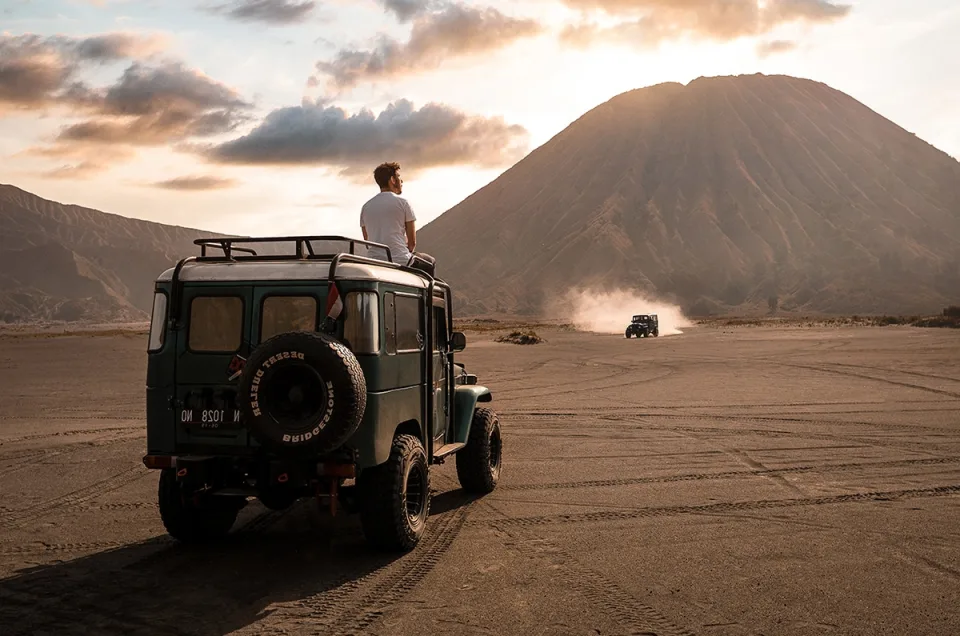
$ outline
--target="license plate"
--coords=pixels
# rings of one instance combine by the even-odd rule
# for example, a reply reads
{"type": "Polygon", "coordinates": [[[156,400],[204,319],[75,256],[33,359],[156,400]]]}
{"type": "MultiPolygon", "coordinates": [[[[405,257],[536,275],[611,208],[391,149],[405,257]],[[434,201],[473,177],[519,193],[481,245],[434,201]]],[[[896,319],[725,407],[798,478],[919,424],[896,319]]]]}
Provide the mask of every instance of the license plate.
{"type": "Polygon", "coordinates": [[[239,409],[197,409],[183,409],[180,414],[180,419],[182,424],[207,429],[236,428],[241,426],[240,413],[239,409]]]}

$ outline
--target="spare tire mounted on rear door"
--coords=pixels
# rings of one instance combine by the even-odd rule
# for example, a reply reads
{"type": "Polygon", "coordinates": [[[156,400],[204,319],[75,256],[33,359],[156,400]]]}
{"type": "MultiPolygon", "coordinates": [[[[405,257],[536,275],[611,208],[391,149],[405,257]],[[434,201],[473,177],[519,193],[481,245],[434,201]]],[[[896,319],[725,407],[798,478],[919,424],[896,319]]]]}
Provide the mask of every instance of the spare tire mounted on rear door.
{"type": "Polygon", "coordinates": [[[239,406],[251,434],[264,446],[275,451],[321,453],[332,451],[343,444],[358,428],[366,406],[366,385],[363,373],[356,358],[348,348],[332,337],[321,333],[293,332],[275,336],[257,347],[245,364],[239,383],[239,406]]]}

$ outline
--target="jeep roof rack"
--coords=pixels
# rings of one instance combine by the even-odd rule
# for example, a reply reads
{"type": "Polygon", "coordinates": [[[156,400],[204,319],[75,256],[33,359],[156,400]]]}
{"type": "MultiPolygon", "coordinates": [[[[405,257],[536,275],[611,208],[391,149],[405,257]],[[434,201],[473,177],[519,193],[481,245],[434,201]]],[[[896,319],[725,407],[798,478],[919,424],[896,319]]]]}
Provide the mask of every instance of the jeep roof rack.
{"type": "Polygon", "coordinates": [[[200,246],[201,252],[197,260],[235,261],[246,260],[278,260],[331,259],[340,254],[348,254],[367,257],[380,261],[392,262],[390,248],[383,244],[336,235],[323,236],[236,237],[216,237],[195,239],[194,244],[200,246]],[[244,246],[292,243],[292,248],[288,253],[270,254],[260,254],[252,247],[244,246]],[[208,249],[220,250],[222,254],[208,255],[208,249]]]}
{"type": "Polygon", "coordinates": [[[421,269],[392,262],[390,249],[386,245],[342,236],[322,236],[242,237],[233,238],[227,237],[198,238],[193,242],[201,248],[201,255],[182,258],[172,270],[169,328],[174,330],[180,327],[179,315],[182,302],[183,283],[179,275],[188,263],[204,263],[325,260],[331,260],[328,278],[331,282],[335,280],[338,266],[348,262],[380,266],[412,273],[426,280],[428,284],[428,297],[432,297],[436,286],[449,290],[449,285],[442,280],[421,269]],[[255,249],[235,245],[255,245],[272,243],[294,243],[293,253],[269,254],[259,254],[255,249]],[[314,242],[338,243],[347,249],[317,252],[314,242]],[[367,254],[380,252],[385,258],[373,258],[368,255],[357,254],[357,246],[361,246],[367,254]],[[222,250],[222,255],[207,255],[208,248],[222,250]]]}

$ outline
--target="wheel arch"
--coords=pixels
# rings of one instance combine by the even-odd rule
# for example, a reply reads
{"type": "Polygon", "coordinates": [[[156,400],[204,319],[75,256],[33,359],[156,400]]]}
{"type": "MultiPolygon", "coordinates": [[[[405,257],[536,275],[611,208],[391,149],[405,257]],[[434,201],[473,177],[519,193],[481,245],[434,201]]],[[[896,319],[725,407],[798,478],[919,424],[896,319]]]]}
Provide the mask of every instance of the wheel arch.
{"type": "Polygon", "coordinates": [[[466,443],[469,438],[470,430],[477,403],[482,402],[491,402],[493,398],[492,394],[487,387],[475,385],[456,386],[454,404],[454,443],[466,443]]]}

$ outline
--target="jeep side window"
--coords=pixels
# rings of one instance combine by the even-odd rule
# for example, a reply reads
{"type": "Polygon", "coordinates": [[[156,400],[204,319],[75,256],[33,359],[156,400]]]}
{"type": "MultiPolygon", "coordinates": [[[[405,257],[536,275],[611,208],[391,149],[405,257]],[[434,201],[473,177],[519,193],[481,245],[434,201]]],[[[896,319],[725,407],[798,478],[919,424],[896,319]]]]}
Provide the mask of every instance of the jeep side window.
{"type": "Polygon", "coordinates": [[[397,352],[420,351],[423,347],[423,337],[420,330],[420,299],[412,296],[395,295],[395,301],[397,352]]]}
{"type": "Polygon", "coordinates": [[[165,339],[167,312],[167,295],[163,292],[155,292],[148,345],[148,352],[154,352],[160,350],[163,346],[165,339]]]}
{"type": "Polygon", "coordinates": [[[380,348],[380,342],[378,296],[376,292],[351,292],[346,294],[344,302],[344,310],[345,314],[343,336],[350,349],[355,353],[365,353],[369,354],[378,353],[380,348]]]}
{"type": "Polygon", "coordinates": [[[434,351],[445,351],[447,342],[447,329],[445,312],[444,307],[433,307],[434,315],[434,351]]]}
{"type": "Polygon", "coordinates": [[[262,307],[260,343],[278,334],[294,331],[315,331],[317,318],[317,300],[310,296],[271,296],[264,299],[262,307]]]}
{"type": "Polygon", "coordinates": [[[197,296],[191,301],[188,340],[188,346],[191,351],[204,352],[233,353],[239,349],[242,339],[243,317],[243,299],[232,296],[197,296]]]}

